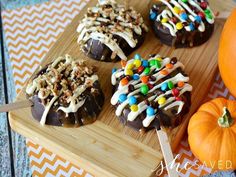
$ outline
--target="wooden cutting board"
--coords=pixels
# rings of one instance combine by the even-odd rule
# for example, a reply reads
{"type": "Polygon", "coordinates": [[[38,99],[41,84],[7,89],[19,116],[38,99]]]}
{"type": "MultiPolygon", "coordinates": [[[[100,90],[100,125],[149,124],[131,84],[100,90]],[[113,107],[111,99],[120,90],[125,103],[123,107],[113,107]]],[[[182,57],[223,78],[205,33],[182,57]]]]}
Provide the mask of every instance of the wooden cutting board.
{"type": "MultiPolygon", "coordinates": [[[[41,65],[43,66],[59,56],[69,54],[80,59],[86,59],[88,63],[97,66],[99,69],[98,73],[102,87],[106,97],[103,109],[96,122],[90,125],[78,128],[68,128],[48,126],[42,126],[32,118],[30,108],[18,110],[10,112],[10,122],[12,129],[64,158],[97,176],[134,176],[139,177],[151,176],[154,174],[154,170],[162,160],[162,155],[157,137],[155,131],[151,131],[142,136],[137,132],[121,125],[115,115],[113,107],[110,105],[111,91],[111,86],[110,82],[111,70],[114,66],[119,67],[119,63],[107,63],[99,62],[89,59],[81,52],[77,42],[77,38],[76,29],[80,19],[82,18],[87,9],[85,7],[80,14],[75,18],[48,53],[45,57],[41,65]]],[[[217,68],[217,54],[218,44],[224,21],[217,20],[214,33],[210,40],[202,46],[189,49],[176,49],[163,45],[155,38],[152,30],[150,30],[142,47],[135,51],[131,56],[138,53],[147,58],[149,54],[158,53],[164,56],[177,57],[186,67],[186,71],[190,77],[190,82],[193,86],[191,111],[185,118],[182,124],[173,130],[166,129],[174,151],[180,141],[186,129],[189,118],[198,107],[207,92],[217,68]]],[[[131,0],[129,3],[142,13],[146,19],[148,25],[148,4],[144,1],[131,0]]],[[[24,88],[23,91],[18,95],[17,100],[25,100],[24,88]]],[[[88,2],[87,7],[92,6],[96,4],[96,0],[88,2]]]]}

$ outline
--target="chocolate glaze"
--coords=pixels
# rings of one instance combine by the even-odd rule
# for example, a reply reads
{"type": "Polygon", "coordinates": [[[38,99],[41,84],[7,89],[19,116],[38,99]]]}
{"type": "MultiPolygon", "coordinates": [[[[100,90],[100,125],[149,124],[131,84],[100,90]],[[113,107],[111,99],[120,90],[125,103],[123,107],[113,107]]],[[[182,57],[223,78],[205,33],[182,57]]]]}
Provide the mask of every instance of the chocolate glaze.
{"type": "Polygon", "coordinates": [[[182,30],[179,32],[178,32],[176,37],[172,36],[169,31],[169,29],[164,27],[160,22],[156,21],[152,24],[156,37],[163,43],[169,46],[172,46],[176,48],[181,48],[198,46],[208,41],[212,34],[214,30],[214,24],[206,24],[206,30],[203,32],[197,31],[191,32],[185,31],[187,30],[182,30]]]}
{"type": "Polygon", "coordinates": [[[69,56],[70,55],[65,55],[65,57],[60,57],[56,59],[51,63],[42,68],[38,73],[33,76],[26,89],[26,94],[28,99],[32,100],[33,104],[32,109],[31,107],[33,117],[40,122],[43,120],[43,124],[58,126],[75,127],[84,125],[89,124],[95,121],[104,103],[104,95],[101,88],[98,80],[98,76],[94,72],[95,68],[86,66],[83,61],[76,60],[69,56]],[[57,98],[53,103],[52,106],[48,106],[51,100],[57,98]],[[50,111],[44,115],[47,105],[50,111]],[[40,94],[40,91],[44,91],[45,97],[41,97],[43,93],[40,94]],[[46,116],[46,120],[42,118],[46,116]],[[56,93],[58,96],[54,97],[56,93]],[[72,104],[72,107],[69,105],[72,104]]]}
{"type": "MultiPolygon", "coordinates": [[[[159,109],[157,114],[155,118],[148,127],[145,128],[142,123],[142,122],[146,117],[146,110],[143,111],[136,119],[132,121],[127,121],[127,117],[130,112],[130,110],[129,106],[126,106],[121,115],[122,116],[118,116],[119,119],[121,123],[133,129],[141,132],[145,132],[151,130],[154,128],[160,129],[160,125],[165,127],[169,127],[173,128],[177,126],[182,122],[183,118],[184,115],[188,113],[191,105],[191,92],[185,92],[181,97],[185,104],[184,105],[182,110],[179,114],[175,114],[177,113],[177,108],[175,107],[165,111],[163,109],[159,109]]],[[[160,81],[168,79],[174,76],[178,73],[182,73],[185,76],[187,76],[181,68],[177,68],[176,71],[168,75],[161,80],[160,81]]],[[[159,95],[163,93],[160,88],[153,93],[149,94],[145,96],[141,95],[141,100],[146,100],[151,95],[155,95],[153,94],[159,95]]],[[[117,84],[112,88],[113,94],[117,89],[119,85],[119,84],[117,84]]],[[[177,58],[173,57],[175,58],[172,58],[171,62],[175,63],[177,62],[177,58]]],[[[157,108],[157,106],[153,105],[156,103],[152,102],[148,104],[155,108],[157,108]]],[[[119,102],[116,106],[116,109],[119,105],[119,102]]]]}
{"type": "MultiPolygon", "coordinates": [[[[99,61],[110,62],[115,62],[121,59],[117,56],[116,55],[115,59],[111,59],[112,51],[104,44],[97,40],[89,39],[87,42],[87,46],[86,44],[83,48],[83,50],[88,57],[89,55],[89,57],[99,61]]],[[[134,39],[138,40],[138,42],[135,48],[130,47],[130,45],[122,38],[116,35],[113,35],[113,39],[116,39],[118,44],[125,54],[126,56],[130,55],[133,51],[140,47],[143,43],[144,42],[146,33],[144,32],[143,31],[142,35],[136,35],[134,32],[134,39]]]]}
{"type": "MultiPolygon", "coordinates": [[[[204,43],[209,40],[209,39],[213,33],[214,29],[214,23],[212,24],[208,23],[204,18],[203,22],[205,26],[205,30],[204,32],[200,32],[199,30],[190,31],[186,31],[186,29],[184,28],[178,31],[177,30],[176,36],[172,36],[169,30],[169,29],[164,26],[163,26],[161,22],[157,20],[150,20],[151,24],[152,27],[157,38],[164,44],[177,48],[184,48],[198,46],[204,43]]],[[[156,14],[161,14],[163,10],[167,9],[166,5],[161,2],[157,2],[155,3],[156,7],[152,6],[151,10],[158,13],[156,14]]],[[[196,22],[195,25],[197,25],[196,22]]]]}
{"type": "MultiPolygon", "coordinates": [[[[93,85],[96,90],[97,88],[97,92],[91,93],[89,89],[83,93],[83,97],[87,99],[86,100],[84,104],[81,108],[79,108],[77,112],[73,113],[69,113],[69,115],[67,118],[65,113],[61,111],[57,111],[58,107],[59,106],[53,106],[50,110],[47,116],[46,123],[48,125],[60,126],[71,127],[76,127],[92,123],[96,120],[97,116],[100,112],[103,104],[104,104],[104,94],[103,94],[98,81],[96,81],[93,85]]],[[[34,95],[31,99],[33,103],[33,105],[31,109],[33,117],[38,121],[40,121],[43,113],[44,111],[44,106],[42,103],[41,99],[39,99],[37,95],[34,95]]]]}

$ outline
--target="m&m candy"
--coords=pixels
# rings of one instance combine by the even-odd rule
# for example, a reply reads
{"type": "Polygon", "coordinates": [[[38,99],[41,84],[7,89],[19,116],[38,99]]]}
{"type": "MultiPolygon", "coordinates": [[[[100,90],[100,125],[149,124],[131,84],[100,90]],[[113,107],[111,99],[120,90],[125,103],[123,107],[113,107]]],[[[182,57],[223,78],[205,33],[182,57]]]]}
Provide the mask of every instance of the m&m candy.
{"type": "Polygon", "coordinates": [[[122,94],[120,95],[119,96],[118,101],[121,103],[123,103],[125,100],[126,102],[127,96],[126,94],[122,94]]]}
{"type": "Polygon", "coordinates": [[[114,74],[117,70],[118,69],[114,68],[112,70],[112,74],[114,74]]]}
{"type": "Polygon", "coordinates": [[[142,63],[143,68],[144,67],[148,67],[149,64],[147,60],[143,60],[142,63]]]}
{"type": "Polygon", "coordinates": [[[132,96],[131,95],[128,99],[129,103],[129,105],[133,105],[137,103],[137,101],[136,97],[132,96]]]}
{"type": "Polygon", "coordinates": [[[148,83],[149,79],[149,76],[142,76],[141,78],[141,82],[144,83],[148,83]]]}
{"type": "Polygon", "coordinates": [[[133,75],[133,71],[131,69],[127,69],[125,73],[126,75],[131,76],[133,75]]]}
{"type": "Polygon", "coordinates": [[[144,74],[148,75],[150,72],[150,68],[148,67],[146,67],[143,72],[144,72],[144,74]]]}
{"type": "Polygon", "coordinates": [[[170,90],[174,88],[174,85],[172,81],[169,81],[168,83],[168,87],[170,90]]]}
{"type": "Polygon", "coordinates": [[[166,98],[164,97],[162,97],[158,99],[158,104],[161,105],[165,104],[166,102],[166,98]]]}
{"type": "Polygon", "coordinates": [[[135,54],[134,59],[142,60],[141,59],[141,58],[140,54],[135,54]]]}
{"type": "Polygon", "coordinates": [[[135,59],[133,63],[136,68],[140,67],[142,63],[141,60],[137,59],[135,59]]]}
{"type": "Polygon", "coordinates": [[[154,20],[152,21],[156,20],[157,16],[157,13],[155,12],[151,12],[149,16],[150,20],[154,20]]]}
{"type": "Polygon", "coordinates": [[[140,91],[143,95],[146,95],[148,93],[149,89],[149,87],[145,84],[141,86],[140,91]]]}
{"type": "Polygon", "coordinates": [[[130,82],[129,81],[126,77],[124,78],[120,81],[122,86],[126,85],[130,82]]]}
{"type": "Polygon", "coordinates": [[[131,111],[136,112],[138,111],[138,106],[135,104],[130,107],[131,111]]]}
{"type": "Polygon", "coordinates": [[[155,111],[154,108],[153,108],[150,106],[149,105],[146,111],[146,113],[148,116],[152,116],[155,115],[155,111]]]}
{"type": "Polygon", "coordinates": [[[140,78],[138,74],[134,74],[133,76],[133,80],[139,80],[139,78],[140,78]]]}
{"type": "Polygon", "coordinates": [[[183,28],[183,24],[180,22],[179,21],[176,25],[176,29],[179,30],[181,30],[183,28]]]}
{"type": "Polygon", "coordinates": [[[161,85],[161,89],[162,91],[166,91],[168,88],[168,84],[166,82],[161,85]]]}

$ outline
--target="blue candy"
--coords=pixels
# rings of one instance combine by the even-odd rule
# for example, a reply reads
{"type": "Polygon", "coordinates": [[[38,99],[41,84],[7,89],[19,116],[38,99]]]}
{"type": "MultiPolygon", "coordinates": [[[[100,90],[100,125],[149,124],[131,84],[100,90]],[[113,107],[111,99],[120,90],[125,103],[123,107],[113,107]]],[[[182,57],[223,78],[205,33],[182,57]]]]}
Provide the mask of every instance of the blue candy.
{"type": "Polygon", "coordinates": [[[115,68],[112,69],[112,74],[116,72],[118,70],[115,68]]]}
{"type": "Polygon", "coordinates": [[[153,108],[149,106],[148,107],[146,111],[146,112],[148,116],[152,116],[155,115],[155,111],[154,108],[153,108]]]}
{"type": "Polygon", "coordinates": [[[138,74],[134,74],[133,77],[134,80],[139,80],[139,78],[140,78],[138,74]]]}
{"type": "Polygon", "coordinates": [[[195,18],[195,20],[197,23],[201,23],[202,20],[200,16],[197,15],[195,18]]]}
{"type": "Polygon", "coordinates": [[[189,26],[191,31],[194,31],[195,29],[195,27],[193,23],[190,23],[189,26]]]}
{"type": "Polygon", "coordinates": [[[147,60],[143,60],[142,63],[143,68],[144,67],[148,67],[149,65],[148,61],[147,60]]]}
{"type": "Polygon", "coordinates": [[[137,101],[136,97],[132,96],[131,96],[127,99],[129,100],[129,104],[130,106],[136,104],[137,102],[137,101]]]}
{"type": "Polygon", "coordinates": [[[181,13],[180,15],[181,19],[186,20],[188,19],[188,15],[185,13],[181,13]]]}
{"type": "Polygon", "coordinates": [[[167,83],[163,83],[161,87],[162,92],[163,91],[166,91],[168,88],[168,84],[167,83]]]}
{"type": "Polygon", "coordinates": [[[150,20],[154,20],[152,21],[156,20],[157,16],[157,13],[152,11],[149,16],[150,20]]]}
{"type": "Polygon", "coordinates": [[[135,54],[134,59],[138,59],[141,60],[141,58],[140,54],[135,54]]]}
{"type": "Polygon", "coordinates": [[[125,94],[121,94],[120,96],[119,94],[119,99],[118,99],[120,103],[122,103],[127,99],[127,95],[125,94]]]}

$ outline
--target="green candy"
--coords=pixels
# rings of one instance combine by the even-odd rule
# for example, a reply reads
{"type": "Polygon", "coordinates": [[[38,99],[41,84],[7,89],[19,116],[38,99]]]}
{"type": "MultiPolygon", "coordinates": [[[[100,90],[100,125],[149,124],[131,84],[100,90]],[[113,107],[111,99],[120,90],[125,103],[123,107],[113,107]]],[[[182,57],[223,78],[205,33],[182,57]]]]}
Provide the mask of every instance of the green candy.
{"type": "Polygon", "coordinates": [[[205,9],[207,10],[204,10],[204,12],[206,15],[211,13],[209,9],[205,9]]]}
{"type": "Polygon", "coordinates": [[[143,72],[144,72],[145,75],[148,75],[150,72],[150,68],[148,67],[146,67],[143,72]]]}
{"type": "Polygon", "coordinates": [[[150,62],[149,60],[149,65],[150,67],[155,66],[157,68],[161,68],[161,64],[160,61],[156,60],[151,60],[150,62]]]}
{"type": "Polygon", "coordinates": [[[169,81],[168,83],[168,87],[170,90],[174,88],[174,85],[172,81],[169,81]]]}
{"type": "Polygon", "coordinates": [[[160,61],[156,60],[155,61],[155,65],[158,69],[161,68],[161,64],[160,61]]]}
{"type": "Polygon", "coordinates": [[[187,0],[182,0],[182,2],[187,3],[189,1],[187,0]]]}
{"type": "Polygon", "coordinates": [[[149,63],[150,68],[151,67],[155,65],[155,60],[150,60],[149,63]]]}
{"type": "Polygon", "coordinates": [[[208,19],[212,19],[213,18],[211,14],[209,13],[207,14],[205,14],[208,19]]]}
{"type": "Polygon", "coordinates": [[[146,85],[142,85],[140,89],[140,92],[144,95],[146,95],[148,93],[149,89],[149,87],[145,84],[146,85]]]}

